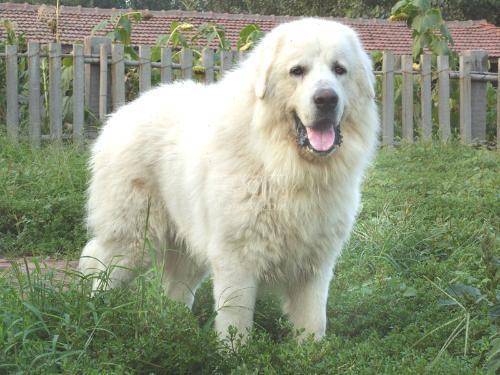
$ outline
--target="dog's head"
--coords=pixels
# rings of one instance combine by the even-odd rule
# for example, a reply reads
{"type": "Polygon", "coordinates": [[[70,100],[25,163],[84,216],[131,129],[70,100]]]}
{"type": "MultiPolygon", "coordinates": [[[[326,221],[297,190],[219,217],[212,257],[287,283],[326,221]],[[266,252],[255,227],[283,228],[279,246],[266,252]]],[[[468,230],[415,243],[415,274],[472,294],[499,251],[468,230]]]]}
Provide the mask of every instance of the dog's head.
{"type": "Polygon", "coordinates": [[[370,59],[364,51],[356,34],[351,28],[336,22],[316,19],[303,19],[281,25],[268,34],[257,47],[254,55],[256,59],[255,94],[261,104],[280,116],[280,120],[274,126],[285,123],[288,129],[283,129],[297,144],[302,154],[315,157],[328,156],[341,147],[342,139],[343,121],[350,111],[362,111],[361,104],[374,99],[374,78],[370,59]]]}

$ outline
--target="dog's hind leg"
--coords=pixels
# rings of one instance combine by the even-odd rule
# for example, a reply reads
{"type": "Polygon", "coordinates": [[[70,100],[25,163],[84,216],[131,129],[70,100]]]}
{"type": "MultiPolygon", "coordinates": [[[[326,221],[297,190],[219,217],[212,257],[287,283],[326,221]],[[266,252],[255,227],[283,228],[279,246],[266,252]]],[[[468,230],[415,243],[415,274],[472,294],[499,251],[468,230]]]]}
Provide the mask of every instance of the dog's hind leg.
{"type": "Polygon", "coordinates": [[[110,240],[102,241],[98,238],[93,238],[88,242],[83,251],[79,263],[79,270],[85,275],[92,275],[93,279],[93,291],[113,288],[129,282],[133,279],[139,266],[148,266],[149,262],[149,257],[145,256],[137,257],[137,251],[134,245],[130,243],[126,245],[121,241],[120,242],[110,240]]]}
{"type": "Polygon", "coordinates": [[[170,299],[186,304],[190,309],[192,306],[196,290],[208,273],[207,268],[198,264],[182,250],[174,249],[170,249],[165,252],[165,255],[162,259],[162,263],[158,268],[164,270],[163,281],[164,288],[167,295],[170,299]]]}

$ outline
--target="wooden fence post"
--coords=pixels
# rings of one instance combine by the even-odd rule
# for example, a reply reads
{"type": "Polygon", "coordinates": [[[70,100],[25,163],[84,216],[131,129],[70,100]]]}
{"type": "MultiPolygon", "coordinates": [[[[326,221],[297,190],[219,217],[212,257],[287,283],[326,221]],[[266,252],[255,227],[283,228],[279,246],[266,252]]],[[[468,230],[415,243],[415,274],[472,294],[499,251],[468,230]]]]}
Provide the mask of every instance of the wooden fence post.
{"type": "Polygon", "coordinates": [[[101,44],[100,49],[100,79],[99,102],[99,118],[101,122],[104,122],[107,114],[108,100],[107,101],[108,87],[108,49],[109,45],[101,44]]]}
{"type": "Polygon", "coordinates": [[[19,137],[19,114],[18,91],[18,73],[17,50],[17,45],[5,45],[6,57],[6,97],[7,95],[6,101],[7,107],[6,111],[7,133],[8,138],[13,142],[17,142],[19,137]]]}
{"type": "Polygon", "coordinates": [[[121,106],[125,104],[125,75],[124,52],[124,46],[121,44],[112,44],[112,58],[111,73],[112,95],[111,94],[112,102],[112,107],[115,111],[121,106]]]}
{"type": "Polygon", "coordinates": [[[403,55],[401,59],[402,77],[402,136],[405,141],[409,142],[413,142],[413,60],[411,55],[403,55]]]}
{"type": "Polygon", "coordinates": [[[151,50],[149,46],[145,46],[141,45],[139,48],[139,92],[142,93],[150,89],[151,87],[151,50]]]}
{"type": "MultiPolygon", "coordinates": [[[[93,113],[97,119],[99,115],[100,85],[100,67],[98,63],[85,64],[85,104],[89,111],[93,113]]],[[[111,39],[106,37],[89,36],[84,38],[84,52],[85,56],[100,57],[100,45],[103,44],[111,45],[111,39]]],[[[95,129],[89,129],[88,133],[92,138],[95,134],[95,129]]],[[[109,93],[111,92],[110,84],[108,87],[109,93]]]]}
{"type": "Polygon", "coordinates": [[[394,138],[394,55],[389,51],[384,51],[383,57],[382,74],[382,145],[392,145],[394,138]]]}
{"type": "Polygon", "coordinates": [[[470,144],[472,139],[471,134],[471,75],[470,77],[471,65],[470,56],[462,53],[459,58],[460,72],[459,76],[460,96],[460,131],[461,141],[466,144],[470,144]]]}
{"type": "Polygon", "coordinates": [[[161,80],[162,83],[170,83],[173,81],[172,66],[172,53],[171,48],[166,47],[162,47],[161,50],[161,66],[160,70],[161,80]]]}
{"type": "Polygon", "coordinates": [[[237,58],[238,64],[240,64],[244,61],[247,56],[246,52],[244,51],[238,51],[234,52],[236,53],[238,57],[237,58]]]}
{"type": "MultiPolygon", "coordinates": [[[[487,82],[483,81],[471,81],[471,140],[474,141],[484,142],[486,139],[486,124],[487,102],[487,82]]],[[[475,51],[466,51],[465,53],[469,55],[471,59],[471,71],[484,73],[488,71],[488,54],[484,51],[477,50],[475,51]]]]}
{"type": "Polygon", "coordinates": [[[58,43],[49,43],[49,104],[50,126],[50,139],[60,142],[62,139],[62,91],[61,68],[61,45],[58,43]]]}
{"type": "Polygon", "coordinates": [[[28,59],[29,81],[29,133],[30,143],[33,147],[37,148],[41,146],[41,114],[40,97],[41,93],[40,88],[40,43],[30,42],[28,44],[28,59]]]}
{"type": "Polygon", "coordinates": [[[221,66],[220,64],[221,70],[221,77],[226,74],[226,72],[230,70],[232,67],[232,57],[233,55],[231,50],[222,50],[221,53],[221,66]]]}
{"type": "Polygon", "coordinates": [[[438,85],[439,95],[438,104],[439,124],[441,140],[445,142],[448,141],[451,135],[450,120],[450,107],[449,103],[450,97],[449,72],[450,72],[449,65],[449,57],[446,55],[442,55],[437,57],[438,79],[438,85]]]}
{"type": "Polygon", "coordinates": [[[430,140],[432,137],[432,102],[431,83],[432,79],[431,72],[431,55],[427,54],[423,54],[420,58],[421,64],[421,119],[422,123],[421,128],[421,135],[424,140],[430,140]]]}
{"type": "Polygon", "coordinates": [[[181,69],[182,77],[185,79],[190,79],[192,78],[193,58],[192,54],[192,50],[187,48],[184,48],[181,52],[181,69]]]}
{"type": "Polygon", "coordinates": [[[79,44],[74,44],[73,47],[73,141],[80,146],[84,141],[84,107],[85,73],[83,45],[79,44]]]}
{"type": "Polygon", "coordinates": [[[214,82],[214,51],[210,48],[204,48],[203,52],[202,53],[202,64],[205,69],[205,82],[208,84],[214,82]]]}

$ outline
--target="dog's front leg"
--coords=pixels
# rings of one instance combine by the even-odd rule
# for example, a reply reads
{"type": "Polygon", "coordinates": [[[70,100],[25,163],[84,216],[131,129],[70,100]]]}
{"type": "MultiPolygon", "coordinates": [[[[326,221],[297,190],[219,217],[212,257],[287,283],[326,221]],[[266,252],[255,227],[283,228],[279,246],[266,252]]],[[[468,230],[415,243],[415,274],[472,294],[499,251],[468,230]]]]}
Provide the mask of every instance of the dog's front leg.
{"type": "Polygon", "coordinates": [[[299,338],[301,340],[313,333],[316,340],[320,339],[325,335],[326,325],[326,309],[329,285],[332,275],[332,269],[325,269],[313,275],[311,275],[305,280],[296,281],[289,283],[285,291],[284,310],[296,329],[305,329],[299,338]]]}
{"type": "Polygon", "coordinates": [[[217,315],[215,322],[216,329],[223,338],[228,338],[228,328],[232,326],[245,336],[248,330],[252,327],[254,308],[257,290],[257,285],[256,278],[253,272],[245,267],[239,259],[235,259],[230,256],[224,256],[212,261],[214,297],[215,301],[215,308],[217,315]]]}

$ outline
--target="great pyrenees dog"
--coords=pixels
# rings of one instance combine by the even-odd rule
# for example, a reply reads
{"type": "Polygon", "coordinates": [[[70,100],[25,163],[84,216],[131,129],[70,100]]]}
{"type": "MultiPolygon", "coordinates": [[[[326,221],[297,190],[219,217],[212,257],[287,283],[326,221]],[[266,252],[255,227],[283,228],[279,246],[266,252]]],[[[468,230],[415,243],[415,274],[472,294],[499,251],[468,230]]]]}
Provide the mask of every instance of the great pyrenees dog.
{"type": "Polygon", "coordinates": [[[224,338],[230,325],[244,334],[252,325],[255,300],[259,290],[264,288],[277,292],[282,299],[284,311],[297,329],[303,329],[303,336],[313,334],[317,340],[325,334],[327,295],[335,264],[350,233],[360,204],[360,187],[366,167],[373,157],[377,141],[378,117],[374,96],[374,78],[370,61],[353,29],[335,22],[317,19],[303,19],[280,25],[268,33],[243,62],[217,83],[208,85],[185,81],[159,87],[151,90],[112,114],[93,147],[90,161],[91,179],[88,191],[88,224],[91,238],[83,250],[79,267],[85,275],[109,269],[109,280],[104,286],[96,279],[94,288],[110,288],[132,280],[136,267],[154,263],[162,268],[165,292],[172,299],[192,306],[195,291],[205,277],[212,275],[216,317],[215,328],[224,338]],[[156,253],[145,250],[145,238],[156,253]]]}

